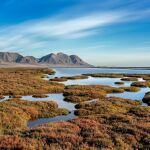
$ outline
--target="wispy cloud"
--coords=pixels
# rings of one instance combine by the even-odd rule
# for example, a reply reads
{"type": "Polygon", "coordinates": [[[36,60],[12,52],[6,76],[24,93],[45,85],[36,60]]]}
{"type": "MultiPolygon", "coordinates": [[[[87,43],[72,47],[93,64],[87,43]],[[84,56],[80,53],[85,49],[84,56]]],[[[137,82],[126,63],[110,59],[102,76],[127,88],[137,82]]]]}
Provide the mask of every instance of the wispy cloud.
{"type": "Polygon", "coordinates": [[[51,18],[36,20],[25,22],[17,25],[4,27],[1,27],[0,32],[0,49],[8,50],[13,49],[29,49],[44,48],[48,43],[51,39],[76,39],[98,34],[102,27],[110,26],[110,25],[122,22],[125,22],[140,19],[150,14],[150,11],[146,10],[137,12],[119,11],[121,10],[117,11],[97,12],[96,12],[82,16],[71,18],[66,19],[60,18],[56,16],[57,19],[51,18]]]}

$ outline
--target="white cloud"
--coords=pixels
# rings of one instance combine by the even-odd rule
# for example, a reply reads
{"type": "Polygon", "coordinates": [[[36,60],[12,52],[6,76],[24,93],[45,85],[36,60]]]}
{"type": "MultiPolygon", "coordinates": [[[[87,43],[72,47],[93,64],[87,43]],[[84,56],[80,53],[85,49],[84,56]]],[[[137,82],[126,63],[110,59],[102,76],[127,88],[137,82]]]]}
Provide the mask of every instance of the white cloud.
{"type": "Polygon", "coordinates": [[[138,19],[145,14],[145,11],[136,13],[123,11],[125,12],[117,11],[113,11],[115,12],[107,12],[103,13],[99,12],[78,17],[74,18],[66,19],[62,20],[62,18],[55,20],[54,18],[50,18],[22,23],[17,25],[5,27],[0,28],[0,49],[28,49],[34,49],[39,47],[44,48],[45,44],[46,46],[48,42],[51,38],[58,39],[74,39],[86,37],[91,35],[98,34],[97,30],[94,29],[101,29],[101,27],[125,21],[130,21],[136,19],[134,18],[138,19]],[[41,40],[43,39],[48,39],[46,40],[41,40]]]}

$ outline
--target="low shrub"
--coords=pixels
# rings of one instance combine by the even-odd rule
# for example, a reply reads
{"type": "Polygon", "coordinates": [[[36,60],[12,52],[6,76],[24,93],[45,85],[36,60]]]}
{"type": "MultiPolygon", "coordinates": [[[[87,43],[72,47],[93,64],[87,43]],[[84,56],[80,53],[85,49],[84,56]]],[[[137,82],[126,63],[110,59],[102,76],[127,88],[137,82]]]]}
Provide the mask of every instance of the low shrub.
{"type": "Polygon", "coordinates": [[[89,76],[85,76],[81,75],[82,76],[74,76],[66,77],[68,76],[64,77],[59,77],[61,78],[56,77],[52,79],[50,79],[50,81],[63,82],[69,80],[74,80],[83,79],[87,79],[88,77],[89,76]]]}
{"type": "Polygon", "coordinates": [[[138,78],[134,77],[124,77],[126,78],[121,78],[122,81],[138,81],[138,78]]]}
{"type": "Polygon", "coordinates": [[[48,96],[49,95],[39,94],[35,94],[31,97],[38,98],[47,98],[48,96]]]}
{"type": "Polygon", "coordinates": [[[121,85],[125,83],[123,82],[115,82],[115,84],[121,85]]]}
{"type": "Polygon", "coordinates": [[[0,95],[0,99],[4,99],[5,97],[2,95],[0,95]]]}
{"type": "Polygon", "coordinates": [[[142,100],[143,102],[148,104],[149,106],[150,104],[150,92],[147,92],[142,100]]]}
{"type": "Polygon", "coordinates": [[[47,69],[35,68],[37,69],[27,68],[10,68],[8,69],[0,69],[0,91],[1,95],[11,95],[9,96],[18,95],[24,95],[41,94],[54,93],[63,92],[64,88],[64,85],[60,84],[52,83],[49,81],[44,80],[40,77],[44,74],[52,72],[52,70],[47,69]]]}
{"type": "Polygon", "coordinates": [[[6,133],[14,133],[27,127],[27,122],[30,120],[38,118],[42,118],[53,117],[59,115],[65,115],[69,113],[70,112],[66,109],[62,109],[58,108],[58,106],[56,102],[50,101],[28,101],[13,99],[6,101],[0,103],[0,118],[1,124],[0,129],[1,127],[1,132],[6,133]]]}
{"type": "Polygon", "coordinates": [[[139,89],[141,88],[132,86],[130,87],[119,87],[125,91],[130,92],[137,92],[141,90],[139,89]]]}
{"type": "Polygon", "coordinates": [[[146,82],[134,82],[130,85],[132,86],[139,87],[147,87],[147,86],[146,82]]]}

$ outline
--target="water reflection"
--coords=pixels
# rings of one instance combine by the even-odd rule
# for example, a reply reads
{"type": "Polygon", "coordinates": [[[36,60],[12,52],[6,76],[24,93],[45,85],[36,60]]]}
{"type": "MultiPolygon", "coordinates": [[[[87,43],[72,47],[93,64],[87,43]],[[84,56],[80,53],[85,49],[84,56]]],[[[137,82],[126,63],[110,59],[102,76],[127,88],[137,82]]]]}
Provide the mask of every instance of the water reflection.
{"type": "MultiPolygon", "coordinates": [[[[104,78],[92,77],[88,77],[88,79],[83,79],[73,80],[69,80],[64,82],[60,82],[66,85],[106,85],[116,87],[121,87],[130,86],[133,81],[124,81],[124,84],[120,85],[115,84],[115,82],[119,82],[121,78],[104,78]]],[[[139,81],[143,80],[141,78],[140,77],[139,81]]]]}
{"type": "Polygon", "coordinates": [[[55,101],[58,105],[59,108],[66,108],[71,111],[75,109],[75,107],[74,109],[75,104],[68,102],[64,101],[64,97],[62,93],[58,94],[48,94],[48,97],[44,98],[35,98],[31,96],[24,96],[21,98],[22,100],[37,101],[55,101]]]}
{"type": "Polygon", "coordinates": [[[71,111],[71,113],[67,115],[62,115],[54,117],[48,118],[41,118],[36,120],[30,121],[28,122],[28,126],[29,128],[44,124],[50,122],[65,121],[71,120],[76,118],[78,117],[74,115],[74,111],[71,111]]]}
{"type": "Polygon", "coordinates": [[[129,92],[119,93],[115,94],[117,93],[113,94],[109,94],[106,96],[110,96],[108,97],[113,96],[122,98],[134,100],[138,100],[142,101],[143,97],[144,97],[145,93],[150,91],[150,88],[141,88],[141,90],[137,92],[129,92]]]}

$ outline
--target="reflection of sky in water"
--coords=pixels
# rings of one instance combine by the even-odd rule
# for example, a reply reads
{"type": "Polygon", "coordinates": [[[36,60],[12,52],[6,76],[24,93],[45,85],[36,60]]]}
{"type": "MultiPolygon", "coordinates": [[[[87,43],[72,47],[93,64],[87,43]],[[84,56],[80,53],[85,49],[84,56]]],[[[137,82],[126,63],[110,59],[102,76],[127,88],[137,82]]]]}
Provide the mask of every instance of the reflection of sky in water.
{"type": "Polygon", "coordinates": [[[23,100],[36,101],[55,101],[59,106],[59,108],[66,108],[71,111],[75,109],[74,106],[75,104],[64,101],[64,97],[63,94],[46,94],[49,96],[45,98],[35,98],[31,96],[23,96],[22,98],[23,100]]]}
{"type": "MultiPolygon", "coordinates": [[[[50,118],[43,118],[28,122],[28,127],[31,127],[39,125],[50,122],[60,121],[63,120],[65,121],[73,119],[77,117],[77,116],[74,115],[75,105],[75,104],[67,102],[64,101],[64,98],[63,94],[48,94],[48,97],[46,98],[34,98],[31,96],[24,96],[20,99],[34,101],[54,101],[58,104],[59,108],[66,108],[72,112],[66,116],[62,115],[50,118]]],[[[114,69],[96,68],[57,68],[55,69],[56,73],[55,75],[48,75],[49,78],[44,78],[48,80],[51,78],[65,76],[72,76],[90,73],[118,73],[139,74],[150,73],[150,70],[146,70],[128,69],[114,69]]],[[[126,86],[130,86],[130,83],[131,85],[132,81],[122,81],[126,84],[121,85],[117,85],[113,83],[121,81],[120,78],[98,78],[90,77],[87,79],[73,80],[69,80],[65,82],[62,82],[66,85],[78,85],[76,84],[83,85],[107,85],[115,87],[126,86]]],[[[140,88],[142,89],[138,92],[127,92],[115,94],[109,94],[106,96],[114,96],[128,99],[137,100],[142,100],[146,92],[150,91],[150,88],[140,88]]],[[[9,98],[8,96],[5,96],[5,99],[1,100],[0,101],[1,101],[5,100],[9,98]]],[[[143,81],[143,79],[139,79],[139,81],[143,81]]]]}
{"type": "Polygon", "coordinates": [[[121,85],[114,84],[114,82],[118,82],[121,81],[120,78],[100,78],[90,77],[87,79],[72,80],[69,80],[61,83],[64,83],[66,85],[95,85],[93,84],[98,85],[98,84],[101,85],[107,85],[115,87],[126,86],[131,86],[129,85],[133,82],[131,81],[122,81],[125,83],[121,85]]]}
{"type": "Polygon", "coordinates": [[[70,114],[66,115],[62,115],[50,118],[43,118],[31,121],[28,122],[28,127],[31,127],[29,128],[36,126],[50,122],[65,121],[71,120],[76,118],[78,117],[74,115],[74,111],[73,110],[70,114]]]}
{"type": "Polygon", "coordinates": [[[4,96],[4,99],[0,99],[0,102],[2,102],[10,98],[8,97],[10,96],[4,96]]]}
{"type": "Polygon", "coordinates": [[[48,77],[52,78],[55,77],[68,76],[72,76],[84,74],[93,73],[120,73],[135,74],[150,74],[150,70],[138,69],[117,69],[101,68],[54,68],[54,69],[56,72],[56,74],[48,77]]]}
{"type": "Polygon", "coordinates": [[[106,96],[112,96],[119,97],[127,99],[138,100],[142,100],[145,94],[145,93],[150,91],[150,88],[140,88],[142,89],[138,92],[128,92],[113,94],[109,94],[106,96]]]}

